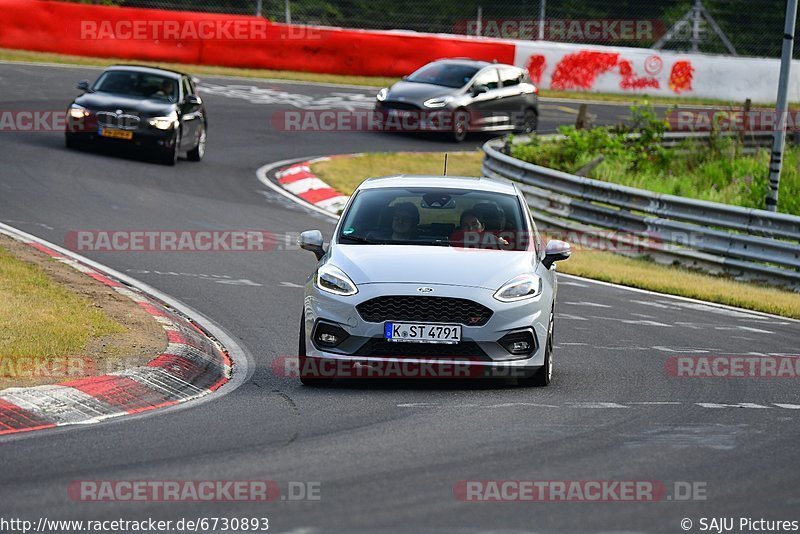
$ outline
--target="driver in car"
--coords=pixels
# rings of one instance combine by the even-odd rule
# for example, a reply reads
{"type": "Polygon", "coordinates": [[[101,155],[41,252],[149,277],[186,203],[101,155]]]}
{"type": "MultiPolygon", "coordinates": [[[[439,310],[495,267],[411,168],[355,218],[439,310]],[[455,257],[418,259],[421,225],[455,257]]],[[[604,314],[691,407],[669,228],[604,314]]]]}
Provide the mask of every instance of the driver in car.
{"type": "Polygon", "coordinates": [[[172,99],[174,96],[174,85],[172,81],[168,79],[164,79],[155,92],[152,96],[167,98],[172,99]]]}
{"type": "Polygon", "coordinates": [[[409,202],[401,202],[390,207],[392,216],[391,221],[391,234],[388,228],[371,232],[368,236],[369,239],[376,239],[383,240],[390,239],[394,241],[405,241],[416,238],[418,233],[418,226],[420,219],[418,208],[413,204],[409,202]]]}
{"type": "Polygon", "coordinates": [[[451,234],[449,241],[456,246],[470,248],[491,248],[495,249],[501,246],[509,245],[505,239],[498,237],[494,234],[485,230],[485,226],[478,211],[474,209],[468,209],[461,213],[459,228],[451,234]]]}

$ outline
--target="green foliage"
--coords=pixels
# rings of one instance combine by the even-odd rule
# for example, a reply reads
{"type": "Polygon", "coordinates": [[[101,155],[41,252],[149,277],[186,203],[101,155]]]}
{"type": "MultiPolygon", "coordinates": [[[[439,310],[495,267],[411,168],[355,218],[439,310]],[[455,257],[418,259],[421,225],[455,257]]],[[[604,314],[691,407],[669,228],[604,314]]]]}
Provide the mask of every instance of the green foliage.
{"type": "MultiPolygon", "coordinates": [[[[572,127],[563,127],[560,131],[565,138],[551,143],[535,138],[528,143],[513,145],[511,155],[522,160],[568,172],[574,172],[599,156],[604,156],[603,161],[592,170],[589,176],[596,179],[664,193],[754,208],[763,209],[768,186],[769,151],[765,149],[753,153],[742,155],[735,139],[714,134],[701,141],[686,141],[674,148],[666,148],[660,145],[668,125],[648,106],[632,107],[633,120],[630,127],[599,127],[588,130],[577,130],[572,127]]],[[[789,146],[785,152],[778,211],[800,215],[800,147],[789,146]]]]}

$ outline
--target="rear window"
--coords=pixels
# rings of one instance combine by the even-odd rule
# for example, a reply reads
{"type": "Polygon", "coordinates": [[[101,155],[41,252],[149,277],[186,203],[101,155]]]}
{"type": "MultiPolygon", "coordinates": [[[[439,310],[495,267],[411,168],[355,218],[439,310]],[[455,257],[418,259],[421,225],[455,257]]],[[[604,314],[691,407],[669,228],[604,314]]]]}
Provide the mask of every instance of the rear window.
{"type": "Polygon", "coordinates": [[[478,71],[478,69],[472,66],[448,63],[432,63],[421,68],[406,78],[406,81],[431,84],[454,88],[460,88],[467,84],[478,71]]]}

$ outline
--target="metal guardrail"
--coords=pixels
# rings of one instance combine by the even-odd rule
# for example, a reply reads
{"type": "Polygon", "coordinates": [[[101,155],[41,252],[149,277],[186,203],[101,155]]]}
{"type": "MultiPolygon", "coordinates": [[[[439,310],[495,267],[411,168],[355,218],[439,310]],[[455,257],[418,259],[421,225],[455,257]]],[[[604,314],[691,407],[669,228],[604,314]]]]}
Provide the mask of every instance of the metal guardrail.
{"type": "MultiPolygon", "coordinates": [[[[788,286],[800,291],[800,217],[652,192],[578,176],[518,160],[503,153],[504,139],[494,139],[484,144],[483,175],[518,182],[536,219],[545,230],[567,232],[567,238],[591,242],[591,246],[606,248],[629,255],[650,255],[659,262],[680,264],[713,272],[724,272],[739,278],[788,286]]],[[[769,146],[770,135],[747,135],[745,146],[769,146]]],[[[664,145],[702,134],[669,133],[665,136],[664,145]]]]}

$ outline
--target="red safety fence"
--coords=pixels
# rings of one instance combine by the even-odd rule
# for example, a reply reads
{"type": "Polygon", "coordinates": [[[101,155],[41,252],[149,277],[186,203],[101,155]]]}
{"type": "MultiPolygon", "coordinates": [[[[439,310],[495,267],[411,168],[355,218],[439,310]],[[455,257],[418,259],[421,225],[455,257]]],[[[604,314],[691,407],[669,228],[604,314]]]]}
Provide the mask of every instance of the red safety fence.
{"type": "Polygon", "coordinates": [[[515,47],[512,43],[399,32],[386,32],[297,26],[273,23],[256,17],[101,6],[41,0],[0,0],[0,9],[3,14],[0,32],[0,47],[86,56],[251,68],[258,68],[369,76],[403,76],[428,62],[445,57],[466,57],[513,64],[515,47]]]}

